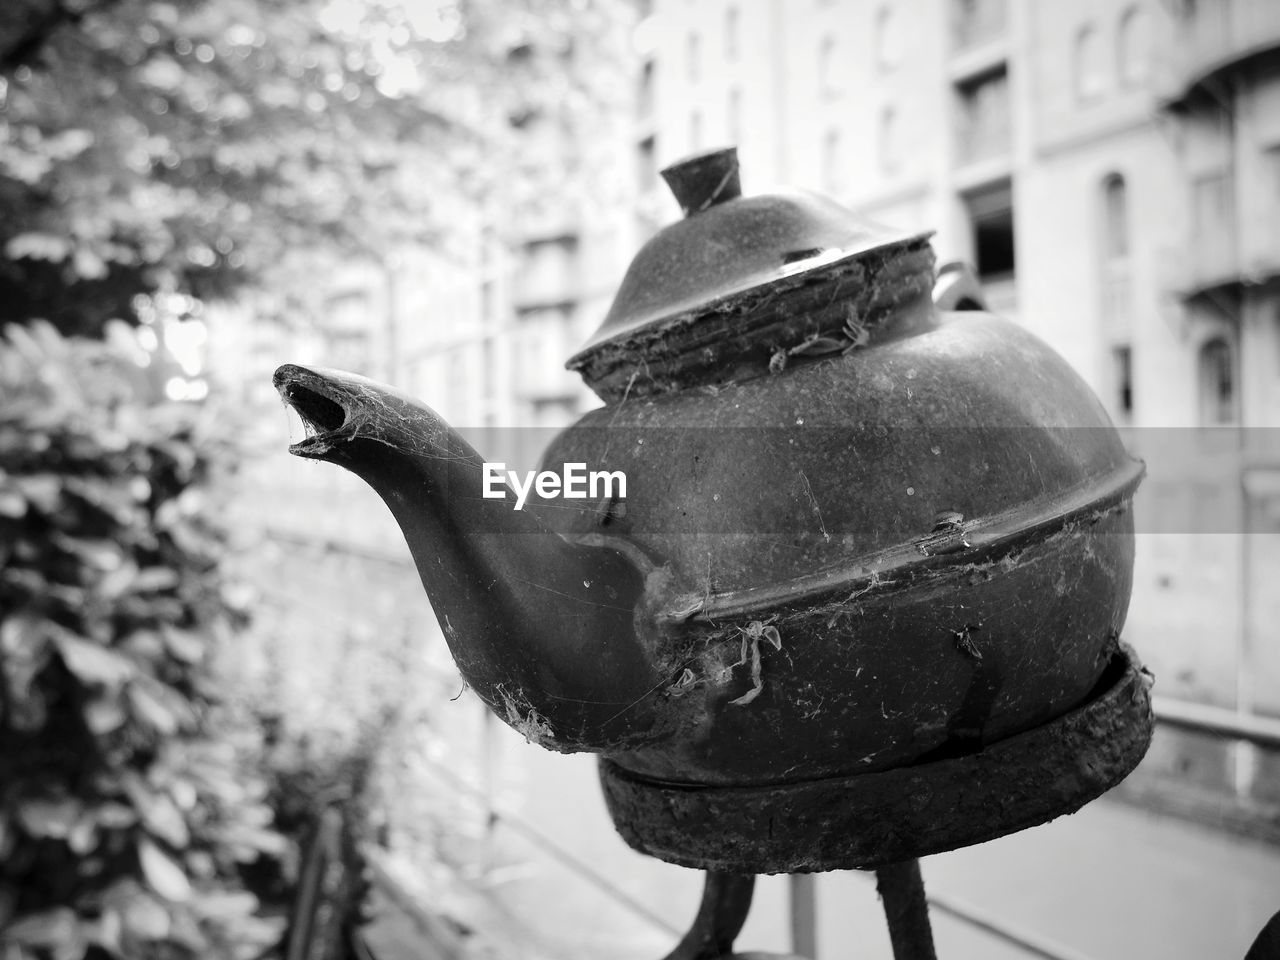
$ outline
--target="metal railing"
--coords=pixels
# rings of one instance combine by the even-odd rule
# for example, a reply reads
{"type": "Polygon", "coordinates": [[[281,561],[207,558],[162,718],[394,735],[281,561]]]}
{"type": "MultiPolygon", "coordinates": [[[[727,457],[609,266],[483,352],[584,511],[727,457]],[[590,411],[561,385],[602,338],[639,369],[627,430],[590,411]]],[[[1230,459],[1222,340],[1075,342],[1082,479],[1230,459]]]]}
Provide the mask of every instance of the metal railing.
{"type": "Polygon", "coordinates": [[[1211,734],[1245,742],[1268,749],[1280,750],[1280,720],[1254,714],[1234,711],[1219,707],[1163,697],[1153,697],[1153,706],[1157,721],[1168,726],[1191,732],[1211,734]]]}

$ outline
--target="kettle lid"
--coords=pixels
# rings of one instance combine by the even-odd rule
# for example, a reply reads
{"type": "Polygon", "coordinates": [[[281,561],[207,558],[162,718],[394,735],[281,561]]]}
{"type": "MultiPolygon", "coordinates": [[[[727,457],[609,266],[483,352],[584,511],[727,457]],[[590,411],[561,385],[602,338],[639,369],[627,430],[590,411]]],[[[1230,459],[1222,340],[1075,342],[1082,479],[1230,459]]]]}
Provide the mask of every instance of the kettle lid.
{"type": "Polygon", "coordinates": [[[580,369],[588,354],[605,342],[618,342],[673,322],[691,322],[721,311],[738,295],[873,251],[926,238],[930,235],[895,231],[857,215],[829,199],[809,191],[791,189],[749,197],[742,196],[736,147],[695,154],[660,171],[686,217],[664,228],[639,249],[601,326],[568,365],[580,369]]]}

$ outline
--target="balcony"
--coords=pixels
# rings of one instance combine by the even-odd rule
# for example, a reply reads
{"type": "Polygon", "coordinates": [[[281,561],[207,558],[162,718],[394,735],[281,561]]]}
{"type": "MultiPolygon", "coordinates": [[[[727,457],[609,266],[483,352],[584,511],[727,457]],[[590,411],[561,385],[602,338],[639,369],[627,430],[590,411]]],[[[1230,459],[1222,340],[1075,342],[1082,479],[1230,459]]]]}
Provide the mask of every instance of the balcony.
{"type": "Polygon", "coordinates": [[[1280,51],[1280,4],[1273,0],[1183,0],[1175,20],[1164,69],[1163,96],[1170,107],[1183,102],[1217,78],[1243,65],[1280,51]]]}
{"type": "Polygon", "coordinates": [[[1238,293],[1241,289],[1264,283],[1280,275],[1280,195],[1266,197],[1261,185],[1248,187],[1242,196],[1237,194],[1235,177],[1226,169],[1202,174],[1191,182],[1192,220],[1187,240],[1175,261],[1170,287],[1184,297],[1238,293]]]}

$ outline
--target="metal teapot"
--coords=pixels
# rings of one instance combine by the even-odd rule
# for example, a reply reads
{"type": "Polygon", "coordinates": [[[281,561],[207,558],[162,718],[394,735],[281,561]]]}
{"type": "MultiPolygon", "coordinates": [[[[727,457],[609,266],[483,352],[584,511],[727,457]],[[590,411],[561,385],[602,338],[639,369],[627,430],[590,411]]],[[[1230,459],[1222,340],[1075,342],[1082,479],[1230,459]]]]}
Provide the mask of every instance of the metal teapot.
{"type": "MultiPolygon", "coordinates": [[[[742,197],[734,151],[701,154],[663,172],[686,214],[639,251],[600,330],[570,362],[605,403],[552,441],[543,466],[577,464],[625,475],[626,493],[577,502],[536,497],[525,511],[484,495],[483,458],[424,404],[352,374],[287,365],[275,372],[276,387],[313,431],[292,453],[340,464],[365,479],[395,513],[463,677],[501,719],[549,750],[599,752],[606,797],[620,833],[636,848],[682,865],[749,874],[879,866],[988,839],[1070,812],[1124,778],[1145,752],[1152,731],[1148,690],[1132,652],[1119,642],[1133,579],[1132,495],[1143,474],[1089,389],[1056,353],[1018,325],[979,310],[939,310],[929,234],[895,234],[806,191],[742,197]]],[[[962,281],[940,300],[973,307],[962,281]]]]}

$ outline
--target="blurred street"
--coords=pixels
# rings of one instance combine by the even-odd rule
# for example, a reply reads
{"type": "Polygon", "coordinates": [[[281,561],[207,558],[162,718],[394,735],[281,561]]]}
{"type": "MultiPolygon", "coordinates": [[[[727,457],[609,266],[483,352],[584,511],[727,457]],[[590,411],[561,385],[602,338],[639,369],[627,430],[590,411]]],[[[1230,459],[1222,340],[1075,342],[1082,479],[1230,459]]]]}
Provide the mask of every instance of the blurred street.
{"type": "MultiPolygon", "coordinates": [[[[1197,960],[1242,957],[1259,930],[1280,905],[1280,849],[1245,842],[1221,833],[1104,799],[1067,818],[977,847],[925,859],[922,866],[929,896],[1033,939],[1057,956],[1074,960],[1197,960]]],[[[555,755],[526,748],[527,784],[524,807],[513,819],[500,818],[493,837],[498,865],[486,885],[496,908],[486,919],[523,944],[520,956],[588,960],[656,960],[670,950],[691,920],[701,894],[701,874],[635,854],[615,835],[604,809],[592,757],[555,755]]],[[[892,955],[872,876],[857,872],[822,874],[817,879],[818,957],[890,960],[892,955]]],[[[787,877],[760,877],[749,921],[736,944],[739,950],[790,950],[787,877]]],[[[1008,944],[934,906],[932,914],[938,953],[947,960],[1024,960],[1038,953],[1008,944]]]]}

